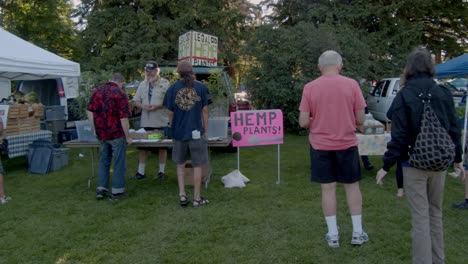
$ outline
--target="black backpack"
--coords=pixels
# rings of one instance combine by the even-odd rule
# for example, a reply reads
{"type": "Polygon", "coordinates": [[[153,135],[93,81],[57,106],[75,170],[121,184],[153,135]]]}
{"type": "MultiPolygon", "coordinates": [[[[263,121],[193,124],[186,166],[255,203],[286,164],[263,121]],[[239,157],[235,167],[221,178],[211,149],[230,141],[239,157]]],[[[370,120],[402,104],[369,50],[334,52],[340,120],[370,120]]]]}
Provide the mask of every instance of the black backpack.
{"type": "Polygon", "coordinates": [[[455,155],[455,144],[445,129],[441,124],[437,116],[430,105],[431,96],[429,88],[425,95],[422,92],[419,96],[425,106],[421,118],[421,122],[420,131],[416,138],[415,144],[409,151],[409,164],[413,167],[423,170],[434,171],[442,171],[447,170],[449,166],[453,163],[455,155]]]}

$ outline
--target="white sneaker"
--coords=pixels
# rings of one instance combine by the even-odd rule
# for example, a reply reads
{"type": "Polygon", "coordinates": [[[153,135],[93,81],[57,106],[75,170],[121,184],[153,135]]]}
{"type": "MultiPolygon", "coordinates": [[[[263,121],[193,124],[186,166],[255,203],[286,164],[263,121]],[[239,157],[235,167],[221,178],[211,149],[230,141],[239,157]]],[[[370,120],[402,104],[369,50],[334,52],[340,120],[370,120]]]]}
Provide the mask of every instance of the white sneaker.
{"type": "Polygon", "coordinates": [[[5,204],[13,198],[7,196],[5,197],[0,198],[0,204],[5,204]]]}
{"type": "Polygon", "coordinates": [[[338,248],[339,246],[339,235],[331,235],[327,234],[325,235],[325,239],[327,242],[329,247],[334,248],[338,248]]]}
{"type": "Polygon", "coordinates": [[[399,197],[403,197],[404,195],[404,189],[400,188],[397,190],[396,196],[399,197]]]}
{"type": "Polygon", "coordinates": [[[369,241],[369,237],[368,236],[365,232],[360,233],[362,234],[357,233],[353,233],[351,243],[352,245],[359,246],[369,241]]]}

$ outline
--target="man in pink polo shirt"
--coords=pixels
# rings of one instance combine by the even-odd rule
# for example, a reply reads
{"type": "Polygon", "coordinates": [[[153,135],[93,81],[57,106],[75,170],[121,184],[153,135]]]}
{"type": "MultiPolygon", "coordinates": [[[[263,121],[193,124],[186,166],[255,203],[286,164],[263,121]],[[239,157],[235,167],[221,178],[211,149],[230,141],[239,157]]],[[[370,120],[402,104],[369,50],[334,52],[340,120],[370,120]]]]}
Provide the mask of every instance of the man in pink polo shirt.
{"type": "Polygon", "coordinates": [[[362,229],[362,199],[359,184],[361,177],[357,138],[355,134],[356,127],[363,124],[365,117],[365,110],[366,104],[358,83],[354,80],[343,76],[339,74],[343,66],[341,56],[335,51],[330,50],[325,52],[319,57],[318,66],[322,76],[305,85],[299,109],[299,125],[310,130],[309,136],[311,164],[311,181],[321,183],[322,207],[328,227],[328,231],[325,238],[331,248],[339,247],[339,237],[336,216],[336,183],[343,183],[345,190],[348,204],[352,219],[353,226],[352,245],[361,245],[369,240],[368,236],[362,229]]]}

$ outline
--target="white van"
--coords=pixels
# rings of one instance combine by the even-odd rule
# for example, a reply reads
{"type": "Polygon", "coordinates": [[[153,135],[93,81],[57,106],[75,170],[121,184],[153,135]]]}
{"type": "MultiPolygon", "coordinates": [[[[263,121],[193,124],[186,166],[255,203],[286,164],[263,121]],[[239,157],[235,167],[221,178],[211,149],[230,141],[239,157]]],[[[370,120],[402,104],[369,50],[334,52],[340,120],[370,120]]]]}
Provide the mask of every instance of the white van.
{"type": "Polygon", "coordinates": [[[36,80],[29,80],[19,81],[15,90],[17,92],[21,92],[22,94],[26,94],[30,92],[34,92],[37,94],[39,102],[43,104],[45,107],[64,106],[64,112],[65,120],[69,119],[68,107],[68,103],[69,99],[77,98],[79,93],[78,77],[63,77],[61,78],[52,79],[36,80]]]}

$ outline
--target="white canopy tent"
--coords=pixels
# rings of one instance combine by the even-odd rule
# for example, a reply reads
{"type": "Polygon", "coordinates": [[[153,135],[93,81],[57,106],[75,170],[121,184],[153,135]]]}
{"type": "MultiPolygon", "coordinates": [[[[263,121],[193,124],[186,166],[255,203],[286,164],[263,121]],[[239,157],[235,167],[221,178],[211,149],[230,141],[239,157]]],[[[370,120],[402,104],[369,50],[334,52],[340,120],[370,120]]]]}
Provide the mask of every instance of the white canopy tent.
{"type": "Polygon", "coordinates": [[[8,32],[0,27],[0,81],[21,80],[30,80],[49,79],[63,77],[80,77],[80,64],[65,59],[32,44],[8,32]]]}

